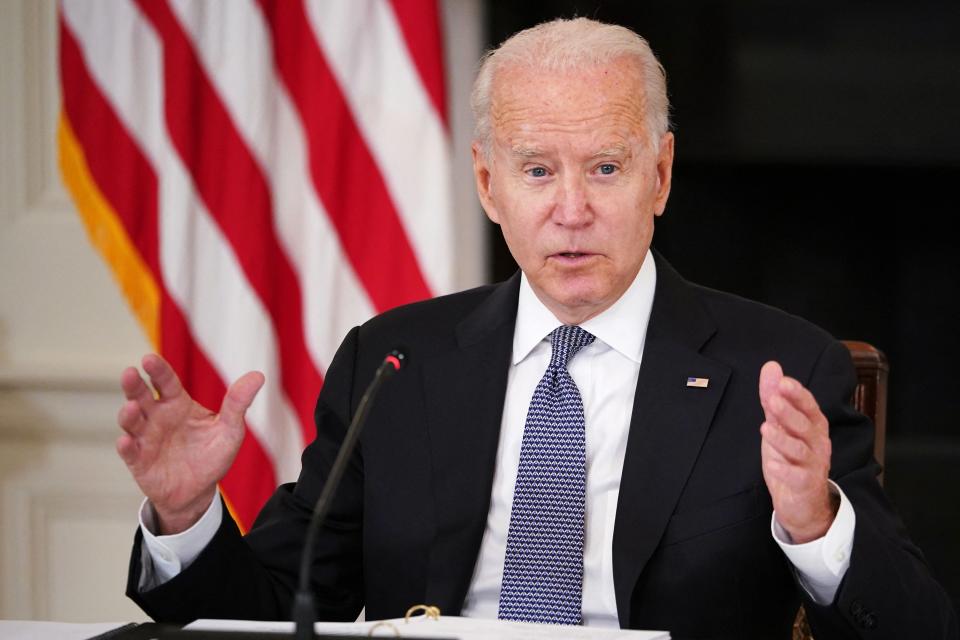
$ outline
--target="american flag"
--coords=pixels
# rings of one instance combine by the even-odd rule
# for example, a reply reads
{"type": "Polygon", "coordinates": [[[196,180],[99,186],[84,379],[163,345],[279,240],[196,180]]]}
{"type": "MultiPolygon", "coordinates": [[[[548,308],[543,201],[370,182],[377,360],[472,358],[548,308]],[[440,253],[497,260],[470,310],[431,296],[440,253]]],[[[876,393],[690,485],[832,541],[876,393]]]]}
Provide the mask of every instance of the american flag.
{"type": "Polygon", "coordinates": [[[453,274],[450,165],[439,12],[434,0],[61,0],[59,18],[62,111],[57,134],[61,173],[93,242],[111,268],[138,321],[160,354],[169,360],[194,398],[216,411],[230,382],[252,368],[265,372],[267,383],[247,415],[248,432],[235,464],[221,485],[234,518],[246,529],[277,483],[297,478],[300,451],[314,436],[312,412],[326,367],[349,328],[386,309],[451,290],[453,274]]]}

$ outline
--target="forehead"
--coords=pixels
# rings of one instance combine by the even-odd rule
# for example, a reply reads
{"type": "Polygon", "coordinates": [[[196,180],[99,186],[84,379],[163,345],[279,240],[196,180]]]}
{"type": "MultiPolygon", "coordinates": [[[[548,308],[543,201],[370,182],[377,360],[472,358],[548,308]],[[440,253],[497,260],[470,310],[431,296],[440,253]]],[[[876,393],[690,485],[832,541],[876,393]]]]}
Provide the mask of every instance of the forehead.
{"type": "Polygon", "coordinates": [[[646,134],[645,98],[638,64],[634,60],[620,58],[606,63],[568,71],[545,71],[532,66],[513,64],[497,71],[492,89],[490,114],[494,137],[500,142],[512,146],[538,143],[542,138],[550,136],[576,135],[591,138],[629,138],[642,137],[646,134]]]}

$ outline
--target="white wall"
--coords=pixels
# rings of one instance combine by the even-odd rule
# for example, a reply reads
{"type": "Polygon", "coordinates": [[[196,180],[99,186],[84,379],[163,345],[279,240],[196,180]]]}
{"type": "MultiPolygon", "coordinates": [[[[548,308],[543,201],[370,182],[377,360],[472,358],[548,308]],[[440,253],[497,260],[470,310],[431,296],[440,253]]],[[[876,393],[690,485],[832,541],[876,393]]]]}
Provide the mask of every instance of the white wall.
{"type": "MultiPolygon", "coordinates": [[[[121,370],[149,349],[103,262],[91,247],[60,182],[56,164],[55,127],[59,109],[55,3],[51,0],[0,0],[0,618],[72,621],[141,620],[146,617],[123,596],[127,562],[141,496],[114,451],[115,415],[121,401],[117,380],[121,370]]],[[[455,202],[463,223],[458,225],[458,285],[471,287],[485,279],[482,215],[473,192],[469,166],[469,116],[466,98],[481,43],[480,0],[447,0],[443,6],[447,30],[448,88],[452,95],[451,120],[457,161],[455,202]]]]}

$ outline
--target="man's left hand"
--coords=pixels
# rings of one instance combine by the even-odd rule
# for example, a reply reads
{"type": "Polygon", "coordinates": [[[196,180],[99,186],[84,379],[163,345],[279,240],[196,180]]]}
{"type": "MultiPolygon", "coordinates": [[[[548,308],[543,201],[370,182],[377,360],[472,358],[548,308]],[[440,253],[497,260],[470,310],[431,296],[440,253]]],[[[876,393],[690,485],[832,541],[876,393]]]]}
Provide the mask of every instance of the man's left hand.
{"type": "Polygon", "coordinates": [[[766,419],[760,428],[762,438],[761,447],[762,470],[767,487],[772,499],[777,521],[789,534],[794,544],[801,544],[824,536],[832,523],[839,505],[839,498],[831,493],[828,481],[831,456],[831,443],[829,435],[829,424],[811,393],[795,379],[785,376],[778,362],[769,361],[763,366],[760,373],[759,395],[766,419]]]}

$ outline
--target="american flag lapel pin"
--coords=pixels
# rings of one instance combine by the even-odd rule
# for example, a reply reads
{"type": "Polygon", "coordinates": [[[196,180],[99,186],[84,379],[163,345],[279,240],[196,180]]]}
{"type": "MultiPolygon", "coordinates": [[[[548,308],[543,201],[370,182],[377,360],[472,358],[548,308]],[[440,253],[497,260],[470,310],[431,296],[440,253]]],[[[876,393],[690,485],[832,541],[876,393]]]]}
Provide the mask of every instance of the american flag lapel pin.
{"type": "Polygon", "coordinates": [[[709,378],[687,377],[686,387],[699,388],[708,388],[709,382],[709,378]]]}

